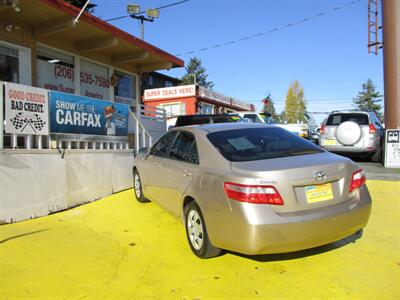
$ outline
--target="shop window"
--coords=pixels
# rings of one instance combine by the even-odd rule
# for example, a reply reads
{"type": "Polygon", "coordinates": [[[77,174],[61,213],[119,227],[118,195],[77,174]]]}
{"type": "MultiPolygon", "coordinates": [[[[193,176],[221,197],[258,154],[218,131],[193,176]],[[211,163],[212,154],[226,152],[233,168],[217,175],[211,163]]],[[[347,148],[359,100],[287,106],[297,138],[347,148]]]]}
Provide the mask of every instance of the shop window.
{"type": "Polygon", "coordinates": [[[172,87],[173,85],[173,83],[169,81],[165,81],[165,87],[172,87]]]}
{"type": "Polygon", "coordinates": [[[200,103],[200,107],[199,112],[201,114],[213,114],[214,108],[214,106],[209,104],[204,103],[200,103]]]}
{"type": "Polygon", "coordinates": [[[19,83],[19,69],[18,50],[6,47],[0,45],[0,81],[6,81],[10,82],[19,83]]]}
{"type": "Polygon", "coordinates": [[[168,117],[172,117],[181,115],[185,115],[185,111],[186,107],[185,103],[175,103],[171,104],[167,104],[161,105],[158,107],[161,108],[165,110],[167,118],[168,117]]]}
{"type": "Polygon", "coordinates": [[[37,84],[38,86],[46,89],[69,93],[75,93],[75,87],[74,80],[75,82],[74,65],[74,60],[72,55],[68,55],[61,52],[43,47],[38,47],[37,62],[37,84]]]}
{"type": "Polygon", "coordinates": [[[115,102],[124,103],[124,104],[133,105],[135,104],[134,101],[136,93],[136,78],[132,75],[131,75],[116,71],[111,78],[111,84],[114,88],[114,97],[115,102]]]}
{"type": "Polygon", "coordinates": [[[109,68],[92,62],[88,61],[82,59],[80,65],[81,72],[80,73],[80,90],[81,94],[88,97],[100,99],[109,100],[110,93],[110,89],[109,68]]]}

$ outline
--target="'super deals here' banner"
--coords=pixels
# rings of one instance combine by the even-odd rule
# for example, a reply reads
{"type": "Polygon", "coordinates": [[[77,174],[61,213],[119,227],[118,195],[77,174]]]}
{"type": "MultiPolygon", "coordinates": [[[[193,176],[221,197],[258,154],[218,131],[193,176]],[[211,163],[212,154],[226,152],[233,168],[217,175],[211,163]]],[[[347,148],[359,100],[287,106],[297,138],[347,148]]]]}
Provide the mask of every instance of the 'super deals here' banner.
{"type": "Polygon", "coordinates": [[[51,114],[51,132],[56,133],[66,133],[79,134],[98,135],[123,136],[127,136],[128,120],[128,105],[98,100],[93,100],[85,97],[69,94],[57,92],[50,92],[51,114]]]}

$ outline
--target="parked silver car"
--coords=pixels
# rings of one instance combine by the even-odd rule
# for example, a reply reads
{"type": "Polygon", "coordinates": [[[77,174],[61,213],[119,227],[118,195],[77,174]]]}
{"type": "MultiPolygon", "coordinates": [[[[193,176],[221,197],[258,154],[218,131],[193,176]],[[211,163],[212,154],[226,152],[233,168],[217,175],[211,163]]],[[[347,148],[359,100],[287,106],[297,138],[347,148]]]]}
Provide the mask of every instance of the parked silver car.
{"type": "Polygon", "coordinates": [[[366,155],[370,156],[371,160],[375,162],[382,162],[384,128],[374,112],[351,111],[337,111],[331,113],[321,126],[319,142],[320,146],[330,151],[340,153],[348,153],[366,155]]]}
{"type": "Polygon", "coordinates": [[[184,222],[188,241],[193,253],[199,257],[206,258],[218,255],[224,249],[251,255],[294,251],[331,243],[359,231],[366,225],[370,214],[371,202],[363,171],[351,160],[328,152],[282,128],[249,123],[228,123],[224,124],[200,125],[176,128],[163,135],[150,150],[141,149],[135,160],[133,171],[135,196],[139,202],[154,201],[184,222]]]}

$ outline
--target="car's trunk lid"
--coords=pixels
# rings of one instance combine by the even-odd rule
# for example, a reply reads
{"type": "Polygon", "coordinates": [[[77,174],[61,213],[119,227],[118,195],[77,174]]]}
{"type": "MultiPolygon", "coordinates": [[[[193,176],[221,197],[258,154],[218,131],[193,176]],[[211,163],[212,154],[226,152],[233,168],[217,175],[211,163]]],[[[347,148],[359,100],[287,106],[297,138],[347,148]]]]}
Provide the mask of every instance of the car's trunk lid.
{"type": "Polygon", "coordinates": [[[327,152],[324,153],[277,158],[273,159],[231,163],[231,170],[235,173],[249,179],[255,184],[275,186],[283,198],[284,206],[279,206],[271,205],[271,208],[278,213],[291,213],[312,210],[339,204],[345,201],[349,198],[349,193],[348,189],[351,175],[354,170],[354,165],[350,160],[327,152]],[[323,178],[322,181],[318,181],[319,176],[323,178]],[[322,187],[321,184],[327,184],[322,187]]]}

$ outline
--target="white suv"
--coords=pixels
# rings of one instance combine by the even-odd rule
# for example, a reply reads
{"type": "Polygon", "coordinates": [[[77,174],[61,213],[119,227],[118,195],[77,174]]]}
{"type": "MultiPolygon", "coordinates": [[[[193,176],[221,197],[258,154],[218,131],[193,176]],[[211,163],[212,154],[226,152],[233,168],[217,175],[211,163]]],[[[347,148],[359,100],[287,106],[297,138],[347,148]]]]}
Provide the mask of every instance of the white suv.
{"type": "Polygon", "coordinates": [[[321,126],[321,132],[319,140],[320,146],[330,151],[339,153],[366,154],[370,156],[373,162],[382,162],[382,147],[384,132],[383,126],[374,112],[350,111],[335,111],[330,114],[321,126]]]}

